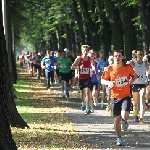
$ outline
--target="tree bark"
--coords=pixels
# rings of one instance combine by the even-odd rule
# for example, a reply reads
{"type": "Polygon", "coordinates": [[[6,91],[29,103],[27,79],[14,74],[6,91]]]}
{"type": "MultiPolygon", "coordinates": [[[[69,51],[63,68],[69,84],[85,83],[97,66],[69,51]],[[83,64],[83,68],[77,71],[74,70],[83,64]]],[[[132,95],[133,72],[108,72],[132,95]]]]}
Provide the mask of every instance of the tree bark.
{"type": "Polygon", "coordinates": [[[133,9],[132,6],[127,6],[124,4],[122,4],[124,0],[120,0],[119,3],[119,8],[121,16],[122,23],[123,27],[124,38],[125,52],[126,60],[130,60],[132,57],[131,52],[132,54],[132,50],[137,49],[137,45],[136,30],[135,26],[133,25],[134,23],[135,22],[131,20],[136,16],[133,16],[134,12],[136,11],[134,7],[133,9]]]}
{"type": "Polygon", "coordinates": [[[108,15],[108,19],[110,23],[111,27],[112,37],[111,36],[113,47],[114,45],[114,49],[124,50],[123,35],[122,23],[121,20],[119,11],[118,7],[115,7],[114,2],[110,2],[110,0],[105,0],[104,2],[106,10],[108,15]]]}
{"type": "Polygon", "coordinates": [[[21,117],[17,110],[14,100],[14,96],[13,81],[13,63],[12,59],[14,56],[12,57],[12,44],[11,27],[9,13],[9,8],[8,1],[6,0],[4,4],[4,11],[5,9],[4,16],[6,17],[4,17],[6,25],[5,28],[5,36],[7,47],[7,49],[4,54],[5,57],[0,60],[2,60],[6,59],[5,66],[5,72],[7,76],[6,79],[8,81],[4,83],[7,85],[7,92],[6,92],[8,96],[6,105],[7,104],[9,120],[10,125],[15,127],[26,128],[26,127],[29,128],[29,126],[27,124],[21,117]]]}
{"type": "Polygon", "coordinates": [[[141,17],[142,30],[143,38],[143,48],[146,54],[147,51],[148,52],[150,44],[150,7],[149,0],[138,0],[138,6],[141,17]]]}
{"type": "Polygon", "coordinates": [[[7,52],[6,49],[6,45],[4,35],[3,21],[2,14],[2,3],[0,3],[0,9],[1,7],[0,16],[0,60],[4,60],[0,63],[0,97],[0,149],[5,150],[17,150],[16,144],[12,138],[10,126],[8,120],[8,111],[7,102],[9,98],[8,95],[7,90],[8,88],[6,82],[7,84],[7,79],[8,71],[6,63],[7,65],[8,63],[7,58],[5,57],[7,52]]]}

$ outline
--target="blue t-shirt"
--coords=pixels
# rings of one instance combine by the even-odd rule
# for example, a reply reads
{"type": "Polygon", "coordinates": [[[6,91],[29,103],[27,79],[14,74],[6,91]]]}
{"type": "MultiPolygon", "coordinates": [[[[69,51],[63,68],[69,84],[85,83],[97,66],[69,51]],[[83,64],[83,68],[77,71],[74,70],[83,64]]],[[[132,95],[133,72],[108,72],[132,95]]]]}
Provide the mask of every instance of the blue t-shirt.
{"type": "Polygon", "coordinates": [[[43,67],[44,65],[45,67],[45,71],[48,72],[55,71],[54,67],[51,67],[55,65],[53,64],[57,62],[57,59],[53,56],[47,57],[49,56],[45,56],[42,60],[43,67]]]}
{"type": "MultiPolygon", "coordinates": [[[[104,61],[100,61],[99,57],[97,60],[96,58],[96,60],[100,66],[101,70],[101,75],[104,70],[104,67],[107,67],[107,63],[104,59],[104,61]]],[[[101,79],[99,79],[98,83],[100,84],[101,83],[101,79]]]]}
{"type": "MultiPolygon", "coordinates": [[[[95,74],[92,74],[91,78],[91,82],[94,83],[99,81],[97,78],[97,76],[99,73],[98,69],[99,71],[100,69],[100,64],[99,66],[98,62],[94,61],[95,67],[95,74]]],[[[91,68],[92,70],[92,67],[91,68]]]]}

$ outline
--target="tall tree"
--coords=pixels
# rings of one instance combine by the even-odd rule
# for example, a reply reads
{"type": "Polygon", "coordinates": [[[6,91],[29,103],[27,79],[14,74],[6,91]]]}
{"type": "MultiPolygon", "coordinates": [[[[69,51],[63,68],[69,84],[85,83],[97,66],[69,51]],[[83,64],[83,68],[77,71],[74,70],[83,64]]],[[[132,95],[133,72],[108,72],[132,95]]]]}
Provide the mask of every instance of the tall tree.
{"type": "Polygon", "coordinates": [[[145,51],[145,52],[149,52],[148,51],[150,44],[150,19],[149,21],[150,17],[150,1],[148,0],[138,0],[138,5],[139,11],[141,18],[142,29],[143,43],[143,47],[145,51]]]}
{"type": "Polygon", "coordinates": [[[10,6],[8,2],[11,2],[7,0],[5,0],[4,3],[4,20],[6,24],[5,29],[5,35],[7,51],[5,53],[5,57],[6,61],[5,67],[7,76],[7,82],[4,83],[7,85],[7,92],[8,98],[5,100],[7,100],[8,114],[9,122],[11,126],[16,127],[25,128],[29,128],[29,127],[25,121],[23,120],[18,112],[15,104],[14,99],[13,78],[13,67],[15,66],[14,55],[13,57],[12,46],[12,39],[10,35],[11,35],[11,28],[10,15],[9,6],[10,6]],[[6,55],[7,53],[8,55],[7,57],[6,55]]]}
{"type": "Polygon", "coordinates": [[[111,1],[110,3],[110,0],[104,0],[105,7],[106,11],[106,14],[110,23],[112,35],[111,40],[112,38],[112,44],[114,48],[115,49],[119,49],[124,50],[123,35],[122,23],[121,20],[118,6],[117,6],[115,1],[111,1]]]}
{"type": "Polygon", "coordinates": [[[0,133],[0,149],[5,150],[17,150],[16,144],[12,138],[10,127],[8,120],[8,112],[7,101],[9,98],[7,91],[8,88],[6,82],[7,84],[7,78],[8,72],[7,65],[5,65],[9,62],[6,60],[8,60],[6,48],[6,44],[4,36],[3,20],[2,13],[2,3],[0,3],[0,37],[0,59],[2,60],[0,64],[0,81],[1,79],[0,86],[0,92],[1,90],[0,99],[0,133]]]}
{"type": "Polygon", "coordinates": [[[118,1],[120,13],[122,24],[123,29],[123,33],[125,49],[125,55],[127,60],[130,60],[132,58],[131,53],[131,51],[137,48],[137,44],[136,31],[135,22],[133,21],[136,16],[137,18],[137,8],[133,7],[134,6],[129,6],[127,2],[126,4],[124,0],[120,0],[118,1]]]}

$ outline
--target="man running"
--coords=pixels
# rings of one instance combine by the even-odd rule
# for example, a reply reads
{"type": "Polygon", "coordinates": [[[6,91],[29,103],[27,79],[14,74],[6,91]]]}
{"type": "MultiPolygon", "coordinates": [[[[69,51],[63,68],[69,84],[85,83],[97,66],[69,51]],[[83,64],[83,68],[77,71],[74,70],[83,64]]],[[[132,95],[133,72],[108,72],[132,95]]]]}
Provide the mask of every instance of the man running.
{"type": "Polygon", "coordinates": [[[108,89],[109,87],[111,90],[111,94],[112,108],[114,119],[114,128],[116,132],[117,137],[117,141],[116,145],[119,146],[123,145],[122,144],[121,135],[121,116],[122,118],[122,128],[123,130],[127,130],[128,126],[127,120],[129,117],[130,107],[131,103],[131,99],[130,86],[137,76],[133,69],[130,65],[124,65],[123,61],[122,63],[123,58],[124,58],[121,50],[114,50],[113,56],[114,60],[114,64],[112,66],[108,66],[104,71],[103,75],[102,76],[101,83],[104,85],[108,85],[108,89]]]}
{"type": "Polygon", "coordinates": [[[70,75],[70,67],[72,64],[72,60],[70,58],[66,57],[66,53],[64,50],[61,54],[61,58],[59,58],[57,63],[58,63],[59,68],[59,72],[61,80],[62,94],[62,98],[66,98],[67,95],[67,98],[69,98],[69,81],[70,77],[69,79],[70,75]],[[66,89],[65,87],[66,84],[66,89]],[[66,96],[65,95],[66,92],[66,96]]]}
{"type": "MultiPolygon", "coordinates": [[[[101,76],[100,76],[99,72],[100,68],[99,64],[95,61],[92,61],[90,71],[91,69],[91,82],[90,91],[91,89],[90,94],[90,104],[91,110],[89,110],[93,113],[94,111],[94,106],[95,106],[99,105],[98,104],[97,96],[98,94],[97,95],[98,83],[98,78],[99,80],[101,76]],[[93,103],[94,105],[93,107],[93,103]]],[[[90,50],[88,56],[94,59],[95,57],[95,52],[92,50],[90,50]]]]}
{"type": "Polygon", "coordinates": [[[86,110],[85,114],[90,114],[90,109],[89,105],[90,99],[90,83],[91,85],[90,79],[91,81],[90,76],[90,72],[91,62],[94,60],[88,56],[88,54],[90,47],[87,45],[82,45],[81,47],[82,55],[77,57],[72,65],[71,69],[74,69],[79,68],[79,83],[80,91],[82,102],[82,107],[84,107],[84,103],[86,103],[86,110]]]}
{"type": "MultiPolygon", "coordinates": [[[[96,59],[96,60],[100,66],[101,70],[100,73],[101,71],[101,75],[102,74],[105,67],[108,66],[108,62],[106,61],[105,54],[103,50],[100,50],[99,54],[99,58],[96,59]]],[[[103,85],[101,85],[101,80],[99,80],[98,89],[98,95],[99,97],[100,87],[102,89],[101,104],[101,108],[104,108],[104,101],[106,97],[106,87],[103,85]]]]}

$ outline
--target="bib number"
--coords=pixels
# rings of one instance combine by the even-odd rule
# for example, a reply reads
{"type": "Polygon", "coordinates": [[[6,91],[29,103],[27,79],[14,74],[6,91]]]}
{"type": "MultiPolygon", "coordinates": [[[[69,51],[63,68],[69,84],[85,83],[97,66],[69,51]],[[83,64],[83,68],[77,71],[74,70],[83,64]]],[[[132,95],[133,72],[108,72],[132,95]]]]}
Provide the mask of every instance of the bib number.
{"type": "Polygon", "coordinates": [[[80,74],[89,74],[89,68],[84,68],[80,70],[80,74]]]}
{"type": "Polygon", "coordinates": [[[144,78],[143,75],[138,75],[137,79],[140,80],[142,80],[144,78]]]}
{"type": "Polygon", "coordinates": [[[51,61],[49,60],[45,62],[47,63],[45,64],[51,64],[51,61]]]}
{"type": "Polygon", "coordinates": [[[114,81],[116,81],[116,86],[119,87],[123,87],[127,85],[128,83],[127,77],[122,77],[118,78],[114,81]]]}
{"type": "Polygon", "coordinates": [[[66,64],[62,64],[61,63],[60,68],[66,68],[66,64]]]}

